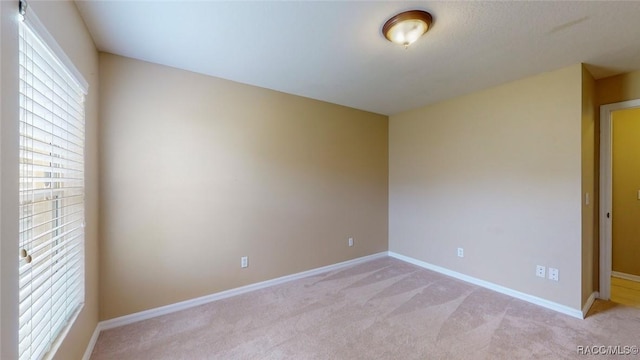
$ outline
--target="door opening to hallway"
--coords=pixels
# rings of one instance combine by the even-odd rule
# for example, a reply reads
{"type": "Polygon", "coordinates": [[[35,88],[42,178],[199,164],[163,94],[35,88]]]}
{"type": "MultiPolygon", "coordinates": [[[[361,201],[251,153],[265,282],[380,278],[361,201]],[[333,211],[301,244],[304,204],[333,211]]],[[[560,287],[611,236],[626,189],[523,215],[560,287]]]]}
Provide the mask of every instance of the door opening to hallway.
{"type": "Polygon", "coordinates": [[[640,307],[640,107],[617,110],[611,113],[611,144],[612,185],[611,238],[612,245],[611,280],[611,300],[618,303],[640,307]]]}

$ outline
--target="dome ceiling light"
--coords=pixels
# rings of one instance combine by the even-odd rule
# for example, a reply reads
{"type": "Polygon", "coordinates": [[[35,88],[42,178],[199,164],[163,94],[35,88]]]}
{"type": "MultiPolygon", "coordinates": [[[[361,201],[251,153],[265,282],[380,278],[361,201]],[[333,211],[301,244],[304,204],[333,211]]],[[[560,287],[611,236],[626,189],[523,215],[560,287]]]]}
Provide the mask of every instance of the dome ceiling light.
{"type": "Polygon", "coordinates": [[[402,45],[406,48],[421,37],[425,33],[428,31],[432,23],[432,18],[431,14],[425,11],[417,10],[410,10],[398,14],[387,20],[382,29],[383,35],[391,42],[402,45]]]}

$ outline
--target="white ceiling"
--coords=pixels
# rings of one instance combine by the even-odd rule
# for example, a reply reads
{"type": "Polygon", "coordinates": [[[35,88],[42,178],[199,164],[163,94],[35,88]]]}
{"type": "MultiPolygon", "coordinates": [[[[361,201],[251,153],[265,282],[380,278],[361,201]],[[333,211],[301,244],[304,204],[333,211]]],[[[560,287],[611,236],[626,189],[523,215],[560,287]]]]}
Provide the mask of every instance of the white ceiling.
{"type": "Polygon", "coordinates": [[[622,2],[611,1],[493,2],[485,1],[463,2],[441,1],[404,2],[334,1],[228,1],[92,1],[76,2],[99,50],[253,85],[388,115],[415,108],[510,81],[581,62],[589,64],[589,69],[596,78],[640,69],[640,1],[622,2]],[[408,9],[422,9],[431,12],[434,18],[433,28],[408,50],[387,41],[380,32],[383,23],[394,14],[408,9]]]}

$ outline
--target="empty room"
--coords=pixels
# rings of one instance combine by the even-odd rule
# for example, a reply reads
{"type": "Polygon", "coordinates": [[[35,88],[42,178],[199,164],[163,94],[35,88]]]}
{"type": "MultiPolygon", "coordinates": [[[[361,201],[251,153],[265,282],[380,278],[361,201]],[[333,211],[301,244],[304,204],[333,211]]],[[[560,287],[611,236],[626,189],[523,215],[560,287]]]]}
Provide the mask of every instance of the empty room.
{"type": "Polygon", "coordinates": [[[201,1],[1,0],[0,5],[0,358],[9,360],[282,359],[575,359],[608,356],[637,359],[640,345],[640,31],[640,1],[201,1]]]}

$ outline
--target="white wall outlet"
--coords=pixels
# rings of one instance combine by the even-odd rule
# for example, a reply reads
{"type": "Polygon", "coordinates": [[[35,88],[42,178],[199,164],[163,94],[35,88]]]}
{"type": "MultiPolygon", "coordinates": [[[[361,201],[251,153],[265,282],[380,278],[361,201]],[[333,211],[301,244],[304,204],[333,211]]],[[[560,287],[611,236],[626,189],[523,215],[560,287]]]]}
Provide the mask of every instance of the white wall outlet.
{"type": "Polygon", "coordinates": [[[354,241],[353,237],[349,237],[348,240],[348,246],[350,247],[354,246],[354,241]]]}
{"type": "Polygon", "coordinates": [[[247,256],[243,256],[242,258],[241,256],[241,268],[247,268],[248,266],[248,258],[247,256]]]}
{"type": "Polygon", "coordinates": [[[540,277],[545,278],[545,274],[546,268],[543,266],[537,265],[536,268],[536,276],[540,277]]]}
{"type": "Polygon", "coordinates": [[[461,258],[465,257],[464,256],[464,249],[462,248],[457,248],[457,256],[461,258]]]}
{"type": "Polygon", "coordinates": [[[548,277],[550,280],[557,281],[559,280],[559,270],[555,268],[549,268],[549,272],[548,277]]]}

